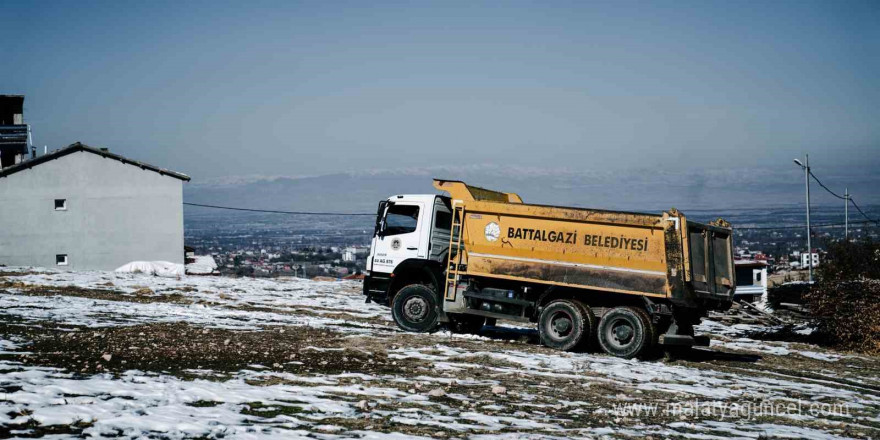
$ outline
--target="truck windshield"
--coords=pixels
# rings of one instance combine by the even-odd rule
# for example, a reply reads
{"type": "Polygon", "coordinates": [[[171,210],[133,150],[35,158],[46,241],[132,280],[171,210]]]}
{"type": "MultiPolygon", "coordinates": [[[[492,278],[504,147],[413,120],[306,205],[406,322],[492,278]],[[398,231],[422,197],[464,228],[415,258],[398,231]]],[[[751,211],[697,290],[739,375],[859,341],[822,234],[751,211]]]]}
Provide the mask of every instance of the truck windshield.
{"type": "Polygon", "coordinates": [[[413,205],[394,204],[388,208],[385,219],[385,227],[382,235],[395,235],[409,233],[416,231],[418,223],[419,206],[413,205]]]}

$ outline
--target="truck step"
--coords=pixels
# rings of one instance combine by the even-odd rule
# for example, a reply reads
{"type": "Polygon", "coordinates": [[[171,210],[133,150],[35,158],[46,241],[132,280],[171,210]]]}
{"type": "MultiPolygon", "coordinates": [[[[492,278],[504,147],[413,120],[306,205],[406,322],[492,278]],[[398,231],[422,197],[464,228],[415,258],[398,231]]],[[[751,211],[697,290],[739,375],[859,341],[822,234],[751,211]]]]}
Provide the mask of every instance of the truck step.
{"type": "Polygon", "coordinates": [[[529,318],[525,317],[505,314],[495,313],[481,310],[471,309],[467,309],[466,313],[468,314],[503,320],[522,322],[532,322],[529,318]]]}
{"type": "Polygon", "coordinates": [[[521,306],[530,306],[534,305],[534,302],[520,299],[503,297],[490,294],[474,292],[465,291],[463,294],[466,298],[470,298],[488,301],[495,302],[518,305],[521,306]]]}
{"type": "Polygon", "coordinates": [[[664,334],[659,337],[659,344],[667,346],[683,346],[687,347],[696,346],[709,346],[710,338],[704,335],[695,336],[683,335],[672,335],[664,334]]]}

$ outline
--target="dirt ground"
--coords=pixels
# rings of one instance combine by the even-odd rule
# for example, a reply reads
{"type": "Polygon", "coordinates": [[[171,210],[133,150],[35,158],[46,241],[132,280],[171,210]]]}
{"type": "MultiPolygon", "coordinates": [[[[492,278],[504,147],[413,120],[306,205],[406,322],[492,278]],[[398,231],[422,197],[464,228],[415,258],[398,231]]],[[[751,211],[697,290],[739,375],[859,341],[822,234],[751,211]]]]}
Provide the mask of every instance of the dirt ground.
{"type": "Polygon", "coordinates": [[[246,281],[161,281],[136,276],[120,280],[106,274],[84,279],[56,275],[14,273],[0,279],[0,296],[5,310],[0,316],[0,335],[11,346],[0,354],[4,370],[0,383],[6,394],[6,421],[0,421],[0,436],[78,435],[180,437],[220,437],[246,433],[269,436],[358,438],[376,436],[474,437],[595,437],[764,438],[789,434],[796,438],[880,437],[880,365],[876,358],[832,351],[804,343],[753,339],[752,335],[767,329],[736,329],[706,324],[717,343],[674,360],[627,361],[596,353],[561,353],[538,345],[535,330],[514,326],[485,327],[478,336],[452,335],[444,331],[430,335],[399,332],[379,305],[363,305],[355,284],[272,281],[251,287],[246,281]],[[130,397],[143,406],[144,415],[169,410],[202,422],[225,410],[222,432],[211,423],[184,429],[177,425],[140,425],[129,420],[132,403],[106,390],[94,393],[64,391],[53,399],[39,401],[40,387],[62,382],[67,388],[97,381],[103,387],[127,389],[144,380],[178,388],[158,397],[130,397]],[[641,414],[638,405],[680,408],[694,401],[760,406],[763,402],[845,404],[848,412],[837,414],[760,414],[738,418],[712,412],[663,411],[641,414]],[[89,396],[88,405],[58,403],[65,396],[89,396]],[[208,397],[199,394],[205,387],[221,387],[208,397]],[[41,371],[40,379],[29,379],[25,372],[41,371]],[[71,303],[84,309],[71,312],[71,303]]]}

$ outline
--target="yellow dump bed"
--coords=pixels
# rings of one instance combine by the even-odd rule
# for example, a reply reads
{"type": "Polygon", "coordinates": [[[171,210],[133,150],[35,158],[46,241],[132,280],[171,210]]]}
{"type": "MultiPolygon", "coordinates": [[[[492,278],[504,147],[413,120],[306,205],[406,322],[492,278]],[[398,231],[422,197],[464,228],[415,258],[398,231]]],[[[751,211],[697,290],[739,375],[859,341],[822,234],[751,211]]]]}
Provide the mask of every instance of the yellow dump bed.
{"type": "MultiPolygon", "coordinates": [[[[462,275],[482,276],[671,299],[684,305],[694,305],[702,300],[729,302],[735,286],[730,228],[722,221],[710,225],[688,222],[684,215],[674,209],[660,214],[648,214],[525,204],[518,195],[469,186],[462,182],[435,180],[435,187],[450,194],[454,213],[449,282],[462,275]]],[[[446,298],[453,301],[457,289],[447,288],[446,298]]]]}

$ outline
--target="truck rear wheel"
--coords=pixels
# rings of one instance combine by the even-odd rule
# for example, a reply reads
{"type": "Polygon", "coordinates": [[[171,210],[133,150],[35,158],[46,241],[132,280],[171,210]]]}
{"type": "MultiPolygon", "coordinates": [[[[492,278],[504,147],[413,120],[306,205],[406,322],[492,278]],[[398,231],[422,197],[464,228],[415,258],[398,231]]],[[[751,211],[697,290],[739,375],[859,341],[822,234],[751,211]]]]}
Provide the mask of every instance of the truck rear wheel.
{"type": "Polygon", "coordinates": [[[539,318],[539,333],[541,342],[546,346],[566,351],[573,351],[587,347],[592,337],[593,324],[594,318],[588,307],[577,301],[561,299],[550,302],[542,311],[539,318]]]}
{"type": "Polygon", "coordinates": [[[631,307],[615,307],[607,312],[600,320],[597,331],[599,344],[606,353],[619,357],[628,359],[649,354],[652,350],[655,331],[648,316],[644,311],[631,307]]]}
{"type": "Polygon", "coordinates": [[[438,320],[437,301],[435,292],[425,285],[417,284],[411,284],[400,289],[393,299],[392,306],[392,316],[395,322],[401,329],[411,332],[431,332],[437,327],[438,320]]]}

